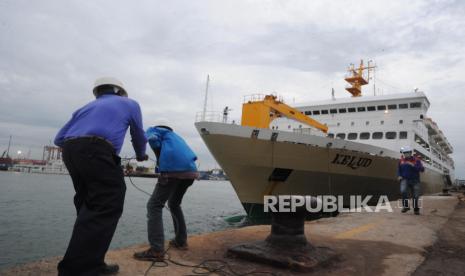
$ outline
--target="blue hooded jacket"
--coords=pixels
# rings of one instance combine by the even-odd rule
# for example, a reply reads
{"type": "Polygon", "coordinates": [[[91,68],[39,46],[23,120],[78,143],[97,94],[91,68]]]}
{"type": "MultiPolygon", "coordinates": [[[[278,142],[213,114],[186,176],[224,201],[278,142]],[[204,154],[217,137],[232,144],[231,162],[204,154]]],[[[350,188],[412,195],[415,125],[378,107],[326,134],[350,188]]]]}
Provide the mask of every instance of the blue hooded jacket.
{"type": "Polygon", "coordinates": [[[421,161],[417,158],[413,156],[409,158],[401,158],[399,162],[398,169],[398,176],[408,180],[414,180],[419,181],[420,179],[420,172],[424,172],[424,168],[421,161]]]}
{"type": "Polygon", "coordinates": [[[197,168],[195,162],[198,158],[195,154],[181,137],[171,130],[161,127],[151,127],[147,129],[146,134],[149,144],[154,151],[161,150],[158,159],[158,167],[160,172],[196,172],[197,168]]]}

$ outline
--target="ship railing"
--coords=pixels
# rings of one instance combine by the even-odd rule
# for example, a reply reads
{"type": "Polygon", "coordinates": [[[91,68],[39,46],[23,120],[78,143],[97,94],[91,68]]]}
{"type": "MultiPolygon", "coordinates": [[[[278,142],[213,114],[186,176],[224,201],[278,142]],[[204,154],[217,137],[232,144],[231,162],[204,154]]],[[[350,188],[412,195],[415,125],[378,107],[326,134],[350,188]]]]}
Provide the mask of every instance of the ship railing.
{"type": "Polygon", "coordinates": [[[259,101],[263,101],[267,95],[274,95],[279,102],[284,102],[284,100],[282,96],[278,96],[277,93],[270,93],[268,94],[255,94],[245,95],[243,98],[243,103],[246,103],[259,101]]]}
{"type": "Polygon", "coordinates": [[[197,111],[195,118],[195,122],[200,122],[204,121],[211,122],[222,122],[222,112],[218,111],[210,111],[202,112],[204,111],[199,111],[198,113],[197,111]]]}
{"type": "Polygon", "coordinates": [[[265,96],[265,94],[249,94],[251,95],[247,95],[243,96],[243,103],[252,102],[260,101],[264,100],[265,96]]]}
{"type": "Polygon", "coordinates": [[[361,77],[366,80],[368,81],[368,73],[365,71],[363,71],[361,75],[359,75],[357,70],[350,70],[344,74],[344,77],[345,79],[350,78],[361,77]]]}
{"type": "Polygon", "coordinates": [[[295,133],[303,134],[307,134],[309,135],[314,133],[315,131],[314,129],[310,128],[294,128],[293,131],[295,133]]]}
{"type": "Polygon", "coordinates": [[[195,118],[195,122],[212,122],[223,123],[240,125],[241,123],[242,122],[238,119],[223,114],[225,113],[218,111],[208,111],[204,113],[203,111],[199,111],[201,112],[197,112],[195,118]]]}

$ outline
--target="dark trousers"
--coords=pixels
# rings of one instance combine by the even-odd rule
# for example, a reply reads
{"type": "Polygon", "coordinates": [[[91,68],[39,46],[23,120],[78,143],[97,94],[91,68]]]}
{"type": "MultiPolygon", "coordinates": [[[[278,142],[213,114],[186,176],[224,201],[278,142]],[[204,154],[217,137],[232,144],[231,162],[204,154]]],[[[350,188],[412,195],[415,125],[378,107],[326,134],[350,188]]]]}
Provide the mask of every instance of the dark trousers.
{"type": "Polygon", "coordinates": [[[409,189],[411,192],[413,200],[413,204],[414,210],[419,210],[420,185],[420,182],[417,180],[402,179],[401,182],[401,187],[400,187],[402,198],[402,206],[405,208],[409,208],[409,189]]]}
{"type": "Polygon", "coordinates": [[[120,165],[120,158],[116,155],[112,146],[104,141],[91,138],[80,138],[65,142],[63,149],[63,160],[71,176],[75,190],[74,203],[77,212],[77,216],[70,241],[66,252],[58,267],[59,275],[98,275],[98,270],[104,263],[104,258],[113,236],[123,209],[126,186],[122,169],[120,165]]]}
{"type": "Polygon", "coordinates": [[[181,245],[187,243],[187,233],[185,221],[181,205],[182,200],[185,193],[194,180],[190,179],[159,178],[158,182],[152,195],[147,204],[148,230],[148,237],[152,250],[159,252],[164,251],[164,229],[163,224],[162,211],[166,201],[168,201],[168,205],[173,221],[175,233],[175,241],[181,245]]]}

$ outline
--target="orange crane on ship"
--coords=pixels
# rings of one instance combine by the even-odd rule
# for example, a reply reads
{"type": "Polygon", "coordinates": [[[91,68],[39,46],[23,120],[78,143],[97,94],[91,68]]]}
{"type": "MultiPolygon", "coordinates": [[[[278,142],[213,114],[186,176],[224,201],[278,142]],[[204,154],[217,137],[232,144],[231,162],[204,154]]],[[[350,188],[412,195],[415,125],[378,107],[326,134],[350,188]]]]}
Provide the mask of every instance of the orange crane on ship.
{"type": "Polygon", "coordinates": [[[242,109],[242,114],[241,125],[245,126],[261,128],[269,128],[270,123],[275,119],[281,117],[286,117],[300,122],[320,130],[326,134],[329,128],[325,125],[305,115],[300,111],[286,104],[281,100],[277,99],[277,96],[273,95],[266,95],[262,98],[258,96],[252,98],[244,103],[242,109]]]}

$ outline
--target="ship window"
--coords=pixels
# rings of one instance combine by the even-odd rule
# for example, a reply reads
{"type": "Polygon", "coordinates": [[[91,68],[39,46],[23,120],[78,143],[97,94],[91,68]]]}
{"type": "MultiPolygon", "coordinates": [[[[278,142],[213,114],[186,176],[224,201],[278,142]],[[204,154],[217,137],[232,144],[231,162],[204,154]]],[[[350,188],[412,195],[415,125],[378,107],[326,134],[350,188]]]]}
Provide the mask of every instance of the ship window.
{"type": "Polygon", "coordinates": [[[330,109],[330,113],[333,114],[337,113],[337,109],[330,109]]]}
{"type": "Polygon", "coordinates": [[[384,121],[383,120],[379,123],[382,125],[384,125],[384,121]]]}
{"type": "Polygon", "coordinates": [[[413,102],[415,103],[410,103],[410,108],[421,108],[421,102],[413,102]]]}
{"type": "Polygon", "coordinates": [[[403,120],[399,120],[399,124],[403,124],[404,121],[403,120]]]}
{"type": "Polygon", "coordinates": [[[346,138],[346,134],[344,133],[339,133],[335,136],[340,139],[345,139],[346,138]]]}
{"type": "Polygon", "coordinates": [[[288,129],[292,128],[291,127],[291,125],[288,125],[288,129]]]}
{"type": "Polygon", "coordinates": [[[399,139],[407,139],[408,137],[408,132],[406,131],[401,131],[399,134],[399,139]]]}
{"type": "Polygon", "coordinates": [[[374,139],[378,140],[383,138],[383,133],[381,132],[374,132],[372,135],[372,139],[374,139]]]}
{"type": "Polygon", "coordinates": [[[374,106],[368,106],[367,109],[369,111],[376,111],[376,107],[374,106]]]}
{"type": "Polygon", "coordinates": [[[334,138],[334,134],[332,133],[328,133],[328,137],[330,138],[334,138]]]}
{"type": "Polygon", "coordinates": [[[385,105],[381,105],[377,107],[377,110],[386,110],[386,106],[385,105]]]}
{"type": "Polygon", "coordinates": [[[399,104],[399,109],[407,109],[408,108],[408,104],[399,104]]]}
{"type": "Polygon", "coordinates": [[[386,132],[386,139],[392,139],[390,140],[395,139],[396,139],[397,135],[397,132],[386,132]]]}
{"type": "Polygon", "coordinates": [[[368,132],[364,132],[360,133],[360,139],[363,140],[368,140],[370,137],[370,133],[368,132]]]}
{"type": "Polygon", "coordinates": [[[395,104],[390,104],[392,105],[388,105],[388,108],[389,110],[393,110],[397,109],[397,105],[395,104]]]}
{"type": "Polygon", "coordinates": [[[355,124],[355,122],[351,122],[351,126],[354,126],[355,124]]]}
{"type": "Polygon", "coordinates": [[[340,126],[342,124],[339,122],[338,121],[337,126],[340,126]]]}
{"type": "Polygon", "coordinates": [[[328,114],[329,113],[328,110],[321,110],[321,114],[328,114]]]}
{"type": "Polygon", "coordinates": [[[366,110],[366,108],[364,107],[358,107],[357,110],[359,112],[365,112],[366,110]]]}
{"type": "Polygon", "coordinates": [[[348,140],[356,140],[358,135],[357,133],[349,133],[348,136],[348,140]]]}
{"type": "Polygon", "coordinates": [[[342,109],[339,109],[339,113],[345,113],[348,111],[344,108],[340,108],[342,109]]]}
{"type": "Polygon", "coordinates": [[[369,125],[369,121],[366,121],[366,125],[369,125]]]}
{"type": "Polygon", "coordinates": [[[311,115],[313,113],[310,111],[305,111],[305,115],[311,115]]]}
{"type": "Polygon", "coordinates": [[[313,115],[320,115],[320,111],[319,110],[315,110],[314,112],[313,110],[313,115]]]}
{"type": "Polygon", "coordinates": [[[348,108],[348,112],[352,113],[355,112],[356,112],[356,108],[348,108]]]}

